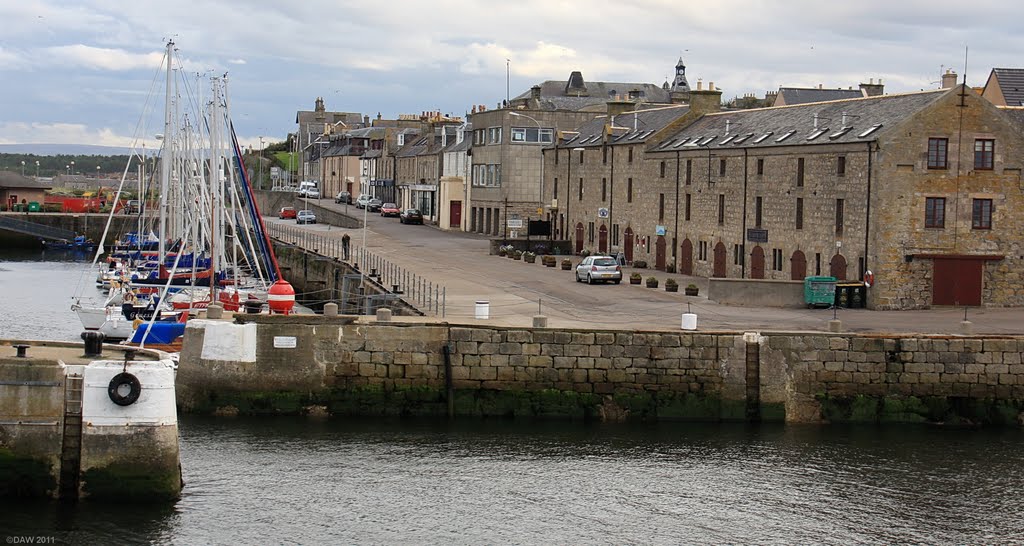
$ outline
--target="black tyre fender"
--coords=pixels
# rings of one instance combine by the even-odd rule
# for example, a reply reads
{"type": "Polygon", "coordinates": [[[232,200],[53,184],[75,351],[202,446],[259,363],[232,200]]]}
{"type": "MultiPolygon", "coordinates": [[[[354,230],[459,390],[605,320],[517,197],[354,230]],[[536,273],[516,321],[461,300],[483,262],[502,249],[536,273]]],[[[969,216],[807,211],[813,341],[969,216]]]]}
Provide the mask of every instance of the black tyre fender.
{"type": "Polygon", "coordinates": [[[123,372],[114,376],[108,385],[108,395],[112,402],[120,406],[129,406],[137,401],[141,393],[141,384],[136,376],[130,373],[123,372]],[[128,387],[128,394],[121,394],[121,391],[124,386],[128,387]]]}

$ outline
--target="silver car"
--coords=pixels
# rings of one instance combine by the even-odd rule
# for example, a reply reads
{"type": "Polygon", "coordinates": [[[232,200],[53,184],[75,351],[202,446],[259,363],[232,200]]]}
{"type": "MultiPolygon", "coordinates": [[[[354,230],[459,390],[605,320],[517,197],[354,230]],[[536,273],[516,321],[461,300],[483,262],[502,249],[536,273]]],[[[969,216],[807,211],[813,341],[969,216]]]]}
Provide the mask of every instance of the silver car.
{"type": "Polygon", "coordinates": [[[586,281],[590,284],[600,281],[611,281],[618,284],[622,281],[622,270],[615,258],[608,256],[588,256],[582,260],[576,268],[575,272],[576,282],[582,282],[586,281]]]}

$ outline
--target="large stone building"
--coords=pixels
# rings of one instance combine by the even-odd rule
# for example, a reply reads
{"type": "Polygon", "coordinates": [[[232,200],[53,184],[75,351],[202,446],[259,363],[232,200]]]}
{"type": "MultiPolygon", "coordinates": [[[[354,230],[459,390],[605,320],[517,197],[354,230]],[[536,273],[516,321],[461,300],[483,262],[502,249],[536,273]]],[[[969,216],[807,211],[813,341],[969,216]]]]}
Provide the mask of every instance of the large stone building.
{"type": "MultiPolygon", "coordinates": [[[[689,116],[646,138],[655,140],[643,150],[633,149],[632,184],[622,184],[623,170],[605,190],[608,169],[601,158],[605,154],[624,164],[614,139],[598,140],[599,148],[572,155],[573,179],[582,178],[582,189],[572,189],[566,223],[575,227],[574,239],[593,252],[601,249],[601,232],[611,233],[613,251],[617,232],[630,233],[627,256],[692,275],[757,279],[797,279],[819,274],[859,279],[870,269],[876,282],[869,292],[868,305],[880,309],[906,309],[942,305],[1024,305],[1020,232],[1024,226],[1021,180],[1024,110],[999,109],[963,85],[944,90],[833,101],[775,108],[707,113],[700,117],[689,116]],[[603,216],[597,213],[612,203],[631,203],[603,216]]],[[[564,168],[565,154],[546,154],[548,173],[564,168]]]]}
{"type": "Polygon", "coordinates": [[[550,218],[553,211],[545,197],[544,162],[541,149],[553,144],[559,131],[571,131],[598,115],[607,114],[610,102],[613,108],[624,108],[618,104],[625,103],[631,109],[652,105],[684,102],[688,98],[689,88],[685,75],[685,67],[680,59],[676,66],[676,75],[671,85],[667,82],[661,86],[647,83],[613,82],[586,82],[579,71],[573,71],[566,81],[546,81],[512,99],[509,104],[495,110],[475,106],[471,115],[473,131],[469,219],[469,230],[496,236],[509,236],[509,220],[515,234],[520,233],[528,220],[550,218]]]}
{"type": "Polygon", "coordinates": [[[295,121],[298,125],[296,137],[293,143],[300,158],[299,175],[302,179],[316,180],[324,171],[319,159],[324,149],[329,143],[328,136],[333,133],[364,126],[369,120],[358,113],[344,112],[327,112],[323,97],[316,97],[314,111],[297,111],[295,121]]]}

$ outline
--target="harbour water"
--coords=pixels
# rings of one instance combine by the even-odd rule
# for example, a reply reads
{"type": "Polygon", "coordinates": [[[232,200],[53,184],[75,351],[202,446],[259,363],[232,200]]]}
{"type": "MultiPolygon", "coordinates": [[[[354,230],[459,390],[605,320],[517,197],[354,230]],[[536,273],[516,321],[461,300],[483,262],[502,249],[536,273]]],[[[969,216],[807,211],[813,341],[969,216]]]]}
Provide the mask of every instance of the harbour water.
{"type": "MultiPolygon", "coordinates": [[[[1024,489],[1024,431],[1018,428],[984,429],[915,426],[839,427],[693,423],[605,424],[560,421],[305,419],[202,418],[183,416],[180,423],[182,467],[186,484],[181,500],[170,506],[60,506],[50,503],[0,502],[0,534],[10,537],[44,537],[57,543],[98,544],[183,544],[606,543],[1018,543],[1024,540],[1021,494],[1024,489]]],[[[0,255],[0,337],[78,338],[77,320],[68,308],[81,266],[64,262],[18,261],[0,255]],[[69,315],[65,325],[50,323],[58,315],[69,315]],[[69,286],[67,295],[52,292],[54,286],[69,286]]]]}

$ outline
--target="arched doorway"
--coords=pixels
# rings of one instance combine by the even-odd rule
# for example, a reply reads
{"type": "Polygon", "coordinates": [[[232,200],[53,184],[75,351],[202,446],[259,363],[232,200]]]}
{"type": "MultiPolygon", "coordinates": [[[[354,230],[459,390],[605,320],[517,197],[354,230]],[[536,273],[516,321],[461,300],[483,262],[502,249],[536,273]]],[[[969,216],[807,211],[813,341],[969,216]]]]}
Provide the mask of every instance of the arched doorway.
{"type": "Polygon", "coordinates": [[[726,263],[727,253],[725,245],[721,242],[720,242],[715,246],[714,251],[713,276],[718,278],[722,278],[726,277],[726,263]]]}
{"type": "Polygon", "coordinates": [[[655,268],[658,270],[665,270],[666,262],[666,241],[664,236],[658,235],[656,242],[656,253],[655,260],[656,258],[655,268]]]}
{"type": "Polygon", "coordinates": [[[599,228],[599,232],[598,249],[599,253],[603,254],[607,254],[608,250],[608,230],[606,225],[602,224],[599,228]]]}
{"type": "Polygon", "coordinates": [[[806,276],[806,258],[803,252],[798,250],[793,253],[791,260],[791,280],[803,280],[806,276]]]}
{"type": "Polygon", "coordinates": [[[845,259],[841,254],[837,253],[832,258],[830,262],[830,275],[834,277],[838,280],[847,280],[847,263],[845,259]]]}
{"type": "Polygon", "coordinates": [[[683,240],[680,246],[680,273],[686,275],[693,275],[693,246],[691,241],[687,238],[683,240]]]}
{"type": "Polygon", "coordinates": [[[633,260],[633,238],[634,234],[631,228],[628,226],[624,232],[624,255],[626,262],[631,264],[633,260]]]}
{"type": "Polygon", "coordinates": [[[751,279],[765,279],[765,258],[764,251],[760,245],[756,245],[751,252],[751,279]]]}
{"type": "Polygon", "coordinates": [[[575,254],[579,254],[583,251],[584,231],[584,227],[582,223],[577,223],[575,229],[575,254]]]}

